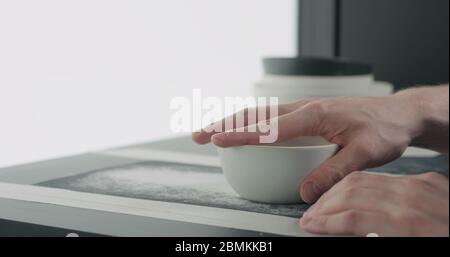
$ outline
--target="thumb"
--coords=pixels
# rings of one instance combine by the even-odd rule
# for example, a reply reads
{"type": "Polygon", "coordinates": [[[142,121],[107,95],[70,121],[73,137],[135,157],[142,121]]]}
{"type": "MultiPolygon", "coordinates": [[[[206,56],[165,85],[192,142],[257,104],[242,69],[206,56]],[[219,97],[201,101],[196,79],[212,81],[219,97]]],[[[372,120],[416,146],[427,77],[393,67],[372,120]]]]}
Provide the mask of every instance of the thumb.
{"type": "Polygon", "coordinates": [[[359,144],[349,144],[349,145],[341,149],[337,154],[326,161],[308,175],[301,184],[300,191],[301,198],[308,203],[313,203],[324,193],[348,174],[354,171],[365,169],[369,159],[363,155],[359,144]]]}

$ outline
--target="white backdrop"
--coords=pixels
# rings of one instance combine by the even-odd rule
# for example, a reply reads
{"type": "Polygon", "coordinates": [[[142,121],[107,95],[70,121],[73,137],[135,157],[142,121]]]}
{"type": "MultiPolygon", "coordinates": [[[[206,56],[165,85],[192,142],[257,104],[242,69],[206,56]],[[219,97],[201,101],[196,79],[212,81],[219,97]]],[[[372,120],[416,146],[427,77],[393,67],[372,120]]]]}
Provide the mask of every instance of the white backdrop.
{"type": "Polygon", "coordinates": [[[176,96],[190,96],[193,88],[202,88],[205,96],[220,96],[251,95],[250,84],[259,78],[261,71],[260,59],[264,56],[277,55],[293,55],[295,51],[295,30],[296,0],[158,0],[134,1],[88,0],[68,1],[52,0],[29,1],[20,0],[8,1],[0,0],[0,166],[4,166],[95,150],[170,136],[169,125],[169,101],[176,96]]]}

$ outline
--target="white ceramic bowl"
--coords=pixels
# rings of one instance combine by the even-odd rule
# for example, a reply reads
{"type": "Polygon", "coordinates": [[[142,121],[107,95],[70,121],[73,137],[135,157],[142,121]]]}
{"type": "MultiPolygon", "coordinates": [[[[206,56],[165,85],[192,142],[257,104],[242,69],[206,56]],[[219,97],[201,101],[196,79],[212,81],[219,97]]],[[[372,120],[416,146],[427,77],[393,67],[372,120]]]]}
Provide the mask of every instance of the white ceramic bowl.
{"type": "Polygon", "coordinates": [[[302,137],[284,143],[265,145],[247,145],[238,147],[226,148],[218,148],[218,151],[223,171],[227,180],[233,189],[242,197],[249,200],[260,202],[282,204],[295,203],[302,202],[299,193],[299,185],[308,174],[326,160],[335,154],[339,146],[330,143],[320,137],[302,137]]]}

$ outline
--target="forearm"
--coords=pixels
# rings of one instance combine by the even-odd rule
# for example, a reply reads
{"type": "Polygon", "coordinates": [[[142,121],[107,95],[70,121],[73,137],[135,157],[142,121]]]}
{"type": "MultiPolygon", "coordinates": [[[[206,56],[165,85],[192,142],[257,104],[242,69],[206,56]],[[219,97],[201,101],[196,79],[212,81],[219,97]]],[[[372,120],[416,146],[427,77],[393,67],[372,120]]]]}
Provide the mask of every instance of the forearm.
{"type": "Polygon", "coordinates": [[[426,87],[415,88],[402,91],[395,95],[399,98],[409,102],[410,108],[413,108],[417,114],[414,118],[415,133],[412,136],[411,141],[411,145],[430,149],[446,153],[448,153],[449,145],[449,89],[448,84],[444,86],[426,87]]]}

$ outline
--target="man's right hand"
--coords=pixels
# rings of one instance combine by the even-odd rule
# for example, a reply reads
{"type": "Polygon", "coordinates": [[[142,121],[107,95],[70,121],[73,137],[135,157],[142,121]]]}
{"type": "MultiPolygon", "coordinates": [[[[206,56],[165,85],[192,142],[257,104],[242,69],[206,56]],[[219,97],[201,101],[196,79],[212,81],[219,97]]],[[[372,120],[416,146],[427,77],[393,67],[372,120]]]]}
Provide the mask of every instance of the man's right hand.
{"type": "MultiPolygon", "coordinates": [[[[278,129],[279,136],[277,141],[283,141],[300,136],[321,136],[331,142],[340,145],[340,150],[336,155],[321,165],[305,178],[300,187],[300,193],[303,200],[310,203],[315,202],[320,196],[348,174],[352,172],[382,165],[401,156],[405,149],[418,138],[423,138],[424,131],[428,131],[425,125],[432,115],[424,110],[420,95],[409,93],[401,93],[392,96],[384,97],[344,97],[321,99],[306,99],[290,104],[279,106],[278,129]]],[[[202,144],[212,141],[216,145],[220,147],[229,147],[250,144],[259,144],[260,132],[238,132],[233,130],[219,133],[201,131],[193,133],[193,140],[202,144]]],[[[448,140],[448,87],[443,87],[436,89],[429,89],[434,97],[438,89],[447,93],[447,96],[443,98],[447,105],[447,142],[448,140]]],[[[248,128],[244,131],[258,131],[248,128]]],[[[248,126],[257,126],[254,124],[244,124],[248,126]]]]}

